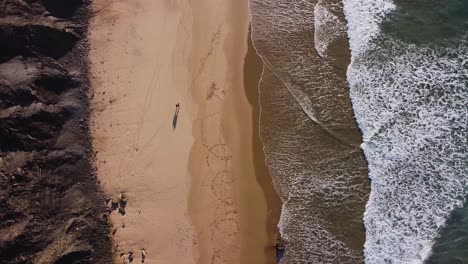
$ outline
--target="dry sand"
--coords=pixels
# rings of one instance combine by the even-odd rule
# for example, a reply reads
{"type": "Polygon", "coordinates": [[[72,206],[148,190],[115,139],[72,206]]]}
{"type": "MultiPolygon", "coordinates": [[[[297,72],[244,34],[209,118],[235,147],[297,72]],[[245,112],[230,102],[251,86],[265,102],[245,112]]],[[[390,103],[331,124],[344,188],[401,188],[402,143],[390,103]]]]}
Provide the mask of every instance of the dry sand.
{"type": "Polygon", "coordinates": [[[110,218],[116,231],[113,237],[116,262],[121,263],[133,251],[134,263],[140,263],[142,248],[146,253],[146,263],[240,263],[244,264],[273,263],[275,234],[273,217],[268,210],[275,202],[262,160],[253,151],[259,149],[254,127],[254,111],[245,93],[243,71],[245,55],[247,51],[248,12],[247,1],[183,0],[117,0],[95,0],[93,6],[95,14],[90,26],[90,52],[93,99],[92,129],[98,176],[105,193],[111,197],[124,193],[128,199],[124,216],[114,210],[110,218]],[[176,128],[172,128],[176,102],[181,105],[176,128]]]}

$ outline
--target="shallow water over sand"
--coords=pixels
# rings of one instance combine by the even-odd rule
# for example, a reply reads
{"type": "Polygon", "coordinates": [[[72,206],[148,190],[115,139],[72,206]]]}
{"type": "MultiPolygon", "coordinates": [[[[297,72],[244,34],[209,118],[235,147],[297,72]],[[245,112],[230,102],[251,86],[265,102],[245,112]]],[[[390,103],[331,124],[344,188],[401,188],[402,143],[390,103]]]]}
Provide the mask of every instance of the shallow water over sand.
{"type": "Polygon", "coordinates": [[[349,61],[344,18],[340,1],[263,1],[251,0],[250,5],[252,13],[253,38],[255,46],[266,64],[260,85],[260,103],[262,107],[260,129],[269,168],[284,205],[279,226],[281,233],[287,244],[287,249],[281,263],[363,263],[364,229],[362,219],[369,189],[367,175],[367,166],[360,148],[360,134],[354,119],[344,72],[349,61]]]}
{"type": "Polygon", "coordinates": [[[287,242],[287,251],[282,263],[421,263],[465,263],[468,236],[463,231],[468,222],[467,210],[463,206],[468,189],[467,123],[468,65],[467,32],[468,6],[465,1],[457,0],[434,1],[430,0],[406,1],[398,0],[268,1],[250,0],[254,44],[266,64],[260,87],[260,103],[262,107],[260,133],[265,145],[267,163],[284,204],[280,225],[281,232],[287,242]],[[354,114],[363,133],[363,145],[354,118],[354,114]],[[370,195],[368,176],[373,181],[370,195]],[[368,165],[360,150],[364,149],[368,165]]]}

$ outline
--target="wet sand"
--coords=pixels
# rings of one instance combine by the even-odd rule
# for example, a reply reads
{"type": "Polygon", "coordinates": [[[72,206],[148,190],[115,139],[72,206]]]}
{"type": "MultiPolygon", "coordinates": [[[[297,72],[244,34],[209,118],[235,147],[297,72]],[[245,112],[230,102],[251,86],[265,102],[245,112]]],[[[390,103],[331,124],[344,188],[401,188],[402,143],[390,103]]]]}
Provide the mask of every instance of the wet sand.
{"type": "MultiPolygon", "coordinates": [[[[267,212],[265,224],[257,223],[264,226],[268,236],[264,251],[266,255],[266,263],[273,263],[276,261],[271,257],[276,257],[276,245],[278,238],[277,227],[281,211],[281,201],[276,191],[271,177],[265,162],[265,157],[263,144],[260,137],[259,129],[260,124],[259,119],[260,115],[259,92],[258,86],[263,72],[263,62],[256,52],[252,42],[250,31],[248,37],[248,49],[244,63],[244,82],[245,94],[252,108],[251,112],[253,125],[251,136],[252,139],[253,159],[255,170],[255,174],[258,184],[262,187],[268,211],[267,212]]],[[[249,225],[250,229],[244,243],[245,248],[254,248],[252,243],[261,243],[262,240],[252,239],[255,238],[257,226],[249,225]]],[[[244,196],[243,203],[248,203],[255,197],[244,196]]],[[[240,187],[244,190],[251,186],[249,182],[245,182],[245,186],[240,187]]],[[[264,215],[264,212],[259,212],[260,215],[264,215]]]]}
{"type": "Polygon", "coordinates": [[[201,34],[199,48],[206,51],[195,55],[192,61],[194,70],[192,86],[199,106],[198,117],[194,124],[195,143],[192,151],[190,169],[193,177],[189,207],[192,220],[197,233],[200,256],[198,263],[251,263],[274,263],[275,234],[278,212],[271,212],[270,207],[280,208],[266,169],[258,135],[258,102],[255,96],[258,92],[257,87],[261,72],[261,65],[251,61],[258,58],[252,49],[247,57],[249,18],[247,3],[235,2],[217,10],[217,22],[202,14],[211,7],[211,1],[203,1],[194,6],[194,18],[194,28],[204,30],[196,34],[201,34]],[[252,105],[256,106],[255,112],[252,105]]]}
{"type": "Polygon", "coordinates": [[[124,194],[127,200],[124,215],[114,210],[110,217],[114,230],[113,238],[116,262],[127,261],[131,255],[136,263],[141,263],[141,249],[146,253],[145,263],[271,263],[274,256],[275,223],[271,219],[270,207],[276,202],[265,170],[258,139],[254,111],[245,93],[243,73],[249,21],[247,1],[232,1],[220,2],[205,0],[190,3],[186,1],[116,1],[101,0],[93,2],[95,15],[91,23],[90,43],[91,77],[93,92],[92,132],[96,157],[97,174],[105,193],[111,198],[117,198],[124,194]],[[175,103],[180,103],[181,108],[174,128],[175,103]]]}

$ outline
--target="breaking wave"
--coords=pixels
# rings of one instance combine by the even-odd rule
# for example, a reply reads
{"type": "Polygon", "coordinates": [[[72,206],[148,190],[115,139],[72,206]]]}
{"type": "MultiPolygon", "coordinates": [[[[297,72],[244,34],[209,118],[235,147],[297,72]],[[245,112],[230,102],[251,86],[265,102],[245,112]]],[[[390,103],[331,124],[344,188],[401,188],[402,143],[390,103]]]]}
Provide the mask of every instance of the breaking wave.
{"type": "Polygon", "coordinates": [[[381,23],[398,7],[389,1],[361,0],[344,0],[344,8],[349,27],[349,34],[352,59],[347,75],[353,105],[358,123],[363,133],[364,142],[362,146],[369,164],[369,176],[371,180],[371,191],[364,218],[366,230],[365,257],[366,263],[421,263],[429,257],[434,244],[452,211],[463,206],[468,188],[467,126],[468,122],[468,51],[466,31],[452,37],[423,42],[411,42],[393,32],[381,30],[381,23]]]}

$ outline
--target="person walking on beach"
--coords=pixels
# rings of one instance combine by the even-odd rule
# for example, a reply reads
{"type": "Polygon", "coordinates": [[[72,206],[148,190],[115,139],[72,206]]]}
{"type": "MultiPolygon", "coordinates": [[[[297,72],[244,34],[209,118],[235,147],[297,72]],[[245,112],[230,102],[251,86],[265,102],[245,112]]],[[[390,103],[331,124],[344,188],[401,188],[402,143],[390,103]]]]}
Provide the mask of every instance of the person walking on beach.
{"type": "Polygon", "coordinates": [[[177,124],[178,114],[179,114],[180,104],[178,103],[177,102],[176,107],[175,113],[173,118],[173,122],[172,127],[173,125],[173,130],[175,130],[177,124]]]}

